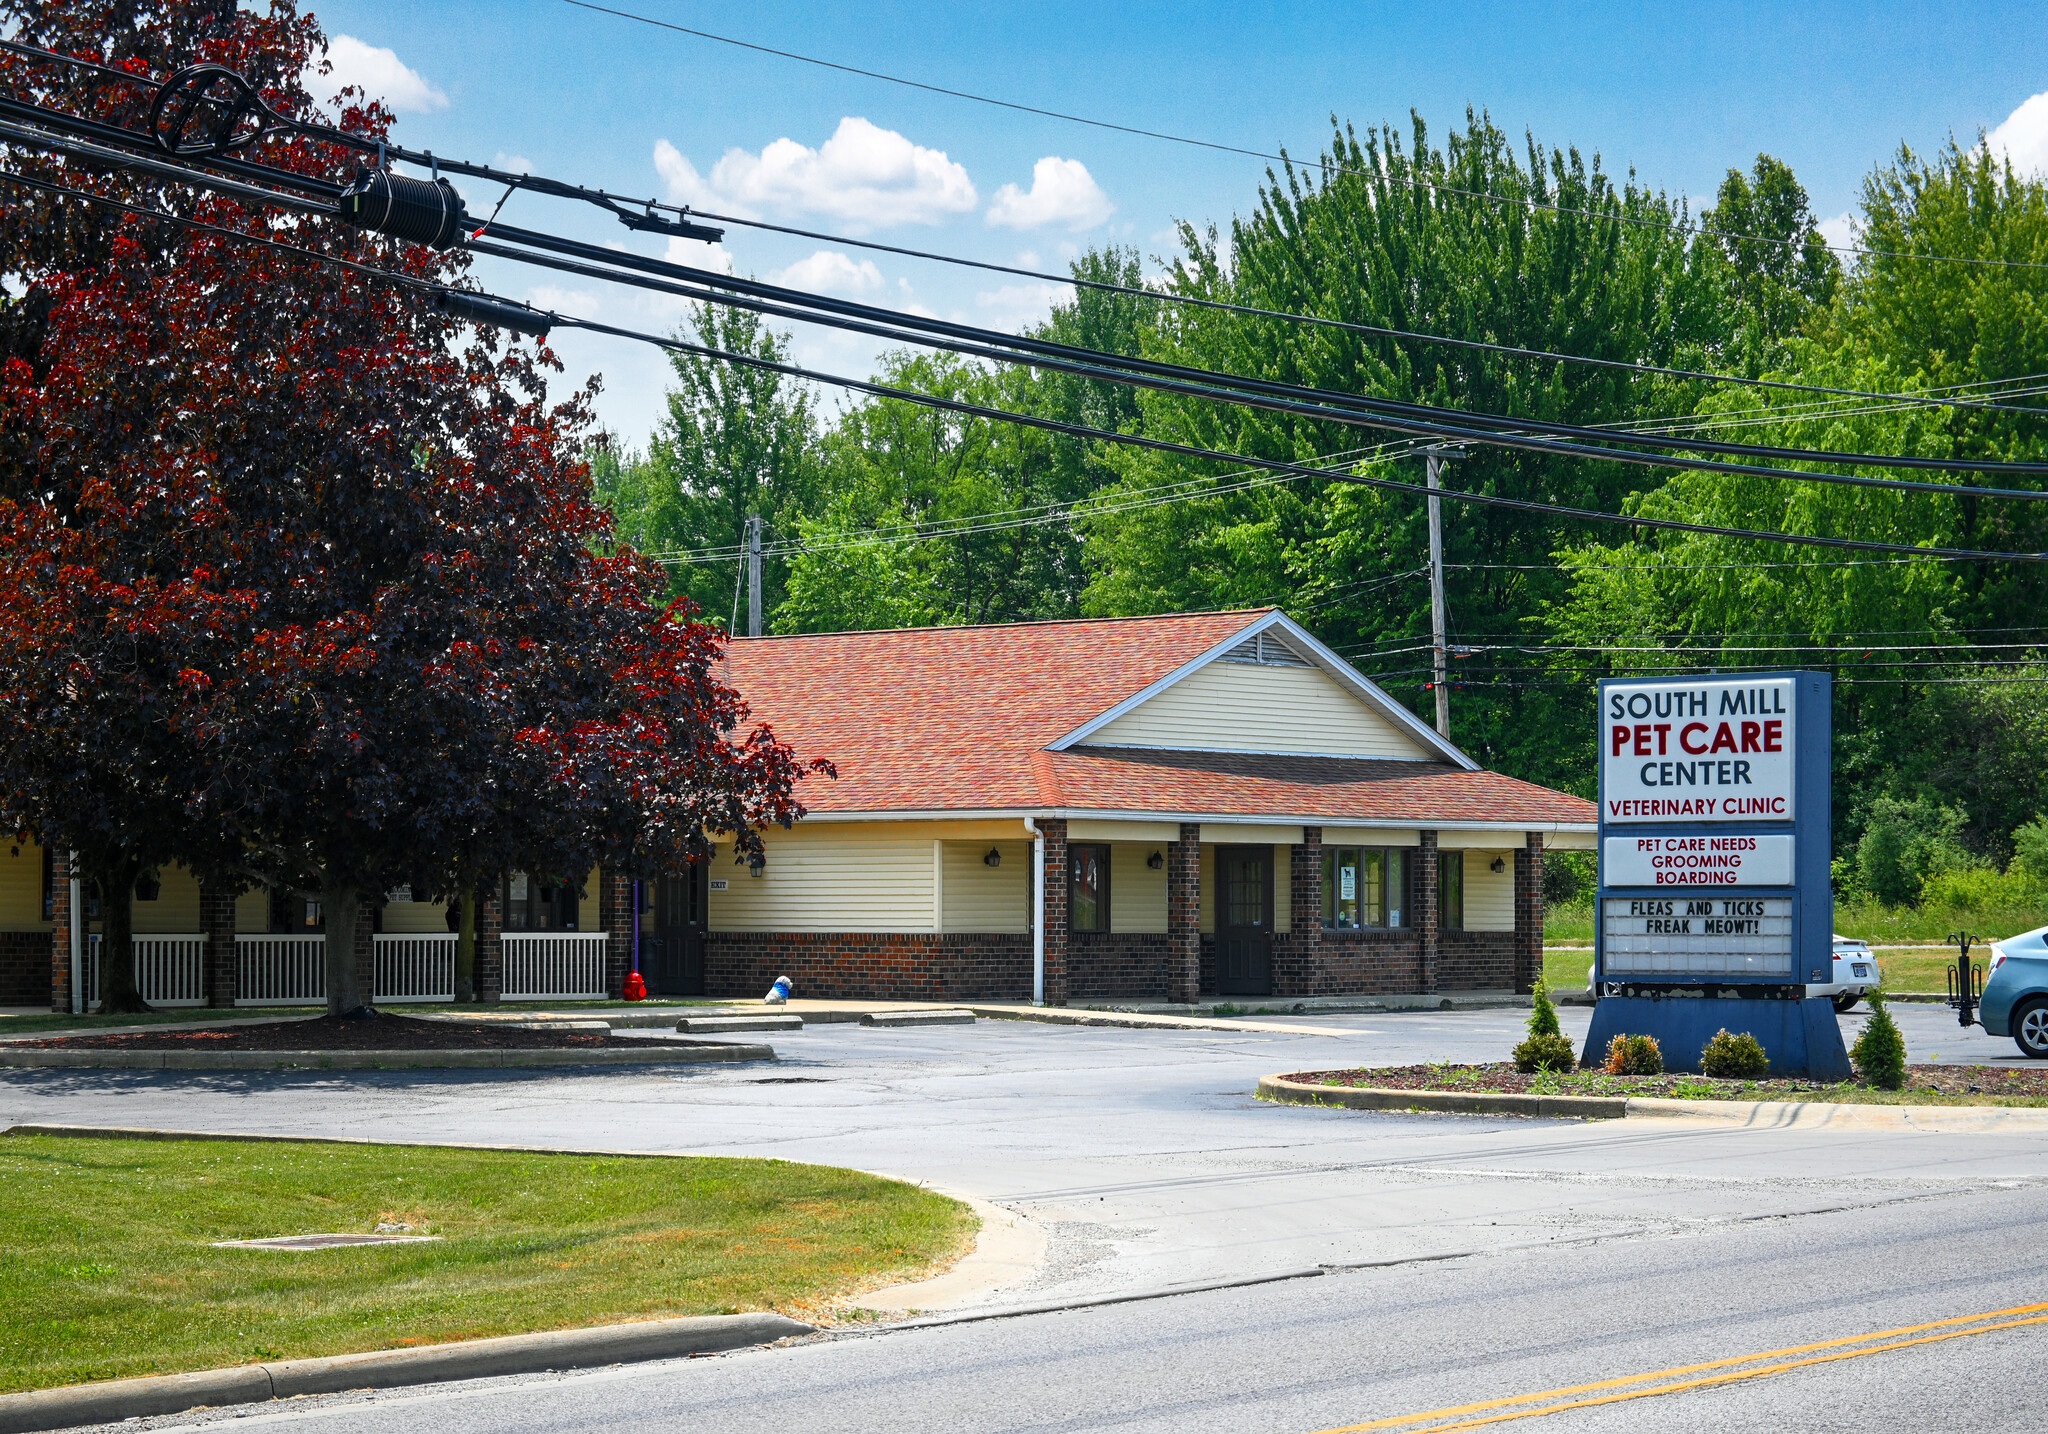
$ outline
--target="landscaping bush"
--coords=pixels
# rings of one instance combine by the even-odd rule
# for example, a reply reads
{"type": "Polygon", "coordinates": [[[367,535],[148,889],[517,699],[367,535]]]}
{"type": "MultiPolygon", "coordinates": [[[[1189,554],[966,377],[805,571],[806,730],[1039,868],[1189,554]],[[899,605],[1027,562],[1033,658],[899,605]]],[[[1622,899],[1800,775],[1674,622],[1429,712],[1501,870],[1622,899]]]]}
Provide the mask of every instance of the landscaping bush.
{"type": "Polygon", "coordinates": [[[1882,992],[1873,990],[1867,996],[1872,1012],[1850,1053],[1859,1078],[1869,1085],[1886,1090],[1900,1090],[1905,1078],[1906,1052],[1903,1037],[1887,1011],[1882,992]]]}
{"type": "Polygon", "coordinates": [[[1701,1069],[1705,1075],[1722,1078],[1753,1080],[1767,1077],[1769,1070],[1767,1053],[1759,1041],[1750,1033],[1733,1033],[1723,1027],[1704,1046],[1701,1053],[1701,1069]]]}
{"type": "Polygon", "coordinates": [[[1606,1058],[1605,1069],[1608,1074],[1619,1076],[1655,1076],[1663,1073],[1664,1069],[1660,1048],[1655,1038],[1644,1035],[1617,1035],[1611,1040],[1606,1058]]]}
{"type": "Polygon", "coordinates": [[[2016,870],[2031,878],[2037,887],[2048,887],[2048,814],[2020,827],[2013,832],[2014,856],[2007,873],[2016,870]]]}
{"type": "Polygon", "coordinates": [[[1512,1056],[1518,1070],[1524,1073],[1573,1070],[1577,1065],[1577,1054],[1572,1042],[1563,1036],[1555,1008],[1548,995],[1546,983],[1540,979],[1534,985],[1532,1011],[1527,1023],[1527,1038],[1513,1049],[1512,1056]]]}

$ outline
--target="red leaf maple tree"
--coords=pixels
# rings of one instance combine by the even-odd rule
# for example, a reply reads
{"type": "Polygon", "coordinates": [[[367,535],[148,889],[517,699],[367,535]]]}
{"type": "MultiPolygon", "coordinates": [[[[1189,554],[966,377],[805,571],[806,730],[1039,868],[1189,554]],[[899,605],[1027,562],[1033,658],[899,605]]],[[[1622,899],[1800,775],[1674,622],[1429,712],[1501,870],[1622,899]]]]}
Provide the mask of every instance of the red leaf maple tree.
{"type": "MultiPolygon", "coordinates": [[[[548,403],[548,350],[456,328],[416,291],[287,252],[15,187],[0,218],[1,273],[25,277],[0,314],[0,821],[73,851],[104,893],[102,1008],[139,1008],[129,949],[129,897],[139,874],[176,859],[217,887],[263,882],[318,891],[325,919],[329,1012],[342,1015],[368,1004],[353,952],[366,901],[398,881],[466,895],[505,872],[672,871],[709,857],[712,834],[730,834],[742,858],[759,848],[758,829],[799,818],[798,779],[830,763],[799,761],[714,675],[724,636],[661,602],[659,568],[613,541],[580,455],[589,395],[548,403]]],[[[147,9],[67,1],[1,7],[25,40],[160,78],[182,64],[214,60],[252,77],[278,111],[319,119],[300,79],[325,48],[315,22],[282,2],[260,15],[188,0],[147,9]]],[[[423,280],[455,281],[460,258],[367,237],[323,221],[266,216],[162,182],[15,157],[13,170],[423,280]]],[[[7,55],[0,72],[9,93],[134,127],[149,98],[147,88],[7,55]]],[[[342,177],[358,162],[347,150],[294,136],[261,141],[263,162],[342,177]]],[[[349,104],[339,123],[374,138],[390,120],[377,106],[349,104]]]]}

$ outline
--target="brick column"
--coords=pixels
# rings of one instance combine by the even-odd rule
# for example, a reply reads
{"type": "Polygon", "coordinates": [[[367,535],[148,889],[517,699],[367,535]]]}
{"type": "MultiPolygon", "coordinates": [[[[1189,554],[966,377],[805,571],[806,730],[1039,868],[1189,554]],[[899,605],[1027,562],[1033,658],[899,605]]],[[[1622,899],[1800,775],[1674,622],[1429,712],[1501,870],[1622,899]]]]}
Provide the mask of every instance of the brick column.
{"type": "Polygon", "coordinates": [[[503,970],[502,925],[502,878],[494,877],[479,907],[474,961],[476,998],[480,1004],[498,1004],[502,997],[503,970]]]}
{"type": "Polygon", "coordinates": [[[237,891],[228,882],[201,883],[199,894],[200,927],[204,938],[203,959],[203,986],[210,1008],[233,1008],[238,993],[237,920],[237,891]]]}
{"type": "Polygon", "coordinates": [[[1068,1002],[1068,893],[1067,822],[1059,819],[1041,819],[1038,824],[1044,839],[1044,1000],[1048,1006],[1065,1006],[1068,1002]]]}
{"type": "Polygon", "coordinates": [[[1200,824],[1181,823],[1179,840],[1168,844],[1166,855],[1168,879],[1168,916],[1167,1001],[1192,1005],[1199,998],[1201,950],[1200,923],[1201,896],[1200,881],[1200,824]]]}
{"type": "Polygon", "coordinates": [[[1422,993],[1437,992],[1441,929],[1440,922],[1438,832],[1424,829],[1420,834],[1414,890],[1418,934],[1419,986],[1422,993]]]}
{"type": "Polygon", "coordinates": [[[1322,828],[1304,826],[1302,843],[1291,846],[1288,878],[1289,932],[1283,937],[1276,935],[1275,995],[1310,996],[1318,994],[1321,974],[1322,897],[1322,828]]]}
{"type": "Polygon", "coordinates": [[[69,853],[61,848],[52,851],[53,871],[53,904],[51,994],[51,1008],[54,1013],[68,1014],[71,1009],[70,923],[71,919],[69,853]]]}
{"type": "Polygon", "coordinates": [[[1543,902],[1544,842],[1542,832],[1525,833],[1525,847],[1515,853],[1514,876],[1514,914],[1513,975],[1515,991],[1529,993],[1543,970],[1544,906],[1543,902]]]}
{"type": "Polygon", "coordinates": [[[354,934],[354,963],[357,975],[358,990],[365,1005],[374,1008],[376,1004],[375,934],[380,898],[366,894],[360,898],[354,934]]]}
{"type": "Polygon", "coordinates": [[[632,884],[627,876],[601,868],[599,882],[599,917],[602,928],[607,934],[607,988],[613,1000],[623,996],[625,978],[631,963],[634,918],[632,884]]]}

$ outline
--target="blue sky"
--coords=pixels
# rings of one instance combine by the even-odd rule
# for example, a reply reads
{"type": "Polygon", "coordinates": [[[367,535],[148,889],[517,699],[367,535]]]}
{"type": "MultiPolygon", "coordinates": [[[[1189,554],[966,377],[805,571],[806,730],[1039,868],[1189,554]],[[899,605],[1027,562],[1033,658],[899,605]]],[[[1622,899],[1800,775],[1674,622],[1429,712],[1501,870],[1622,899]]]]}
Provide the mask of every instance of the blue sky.
{"type": "MultiPolygon", "coordinates": [[[[1333,113],[1362,127],[1420,112],[1439,136],[1477,106],[1511,133],[1600,154],[1605,168],[1675,194],[1709,198],[1725,171],[1767,151],[1790,162],[1825,218],[1852,211],[1863,176],[1902,142],[1924,149],[1990,129],[2024,167],[2048,170],[2048,31],[2038,4],[1340,5],[874,3],[825,7],[772,0],[610,0],[620,8],[774,47],[1036,106],[1263,150],[1316,153],[1333,113]]],[[[548,176],[893,243],[1057,270],[1076,249],[1113,242],[1169,254],[1174,220],[1224,224],[1254,204],[1262,162],[1008,111],[749,52],[548,0],[429,6],[384,0],[346,0],[314,7],[335,45],[335,69],[388,95],[404,142],[451,156],[529,166],[548,176]]],[[[806,287],[1008,328],[1041,316],[1054,295],[1048,286],[735,228],[710,262],[806,287]]],[[[637,446],[659,418],[667,364],[652,348],[561,332],[556,341],[572,379],[602,373],[601,422],[637,446]]],[[[672,330],[679,305],[512,265],[479,268],[491,289],[611,322],[672,330]]],[[[517,196],[506,219],[659,254],[665,246],[571,205],[517,196]]],[[[864,377],[876,355],[866,340],[799,329],[795,351],[804,363],[864,377]]],[[[471,192],[471,209],[487,209],[497,194],[471,192]]]]}

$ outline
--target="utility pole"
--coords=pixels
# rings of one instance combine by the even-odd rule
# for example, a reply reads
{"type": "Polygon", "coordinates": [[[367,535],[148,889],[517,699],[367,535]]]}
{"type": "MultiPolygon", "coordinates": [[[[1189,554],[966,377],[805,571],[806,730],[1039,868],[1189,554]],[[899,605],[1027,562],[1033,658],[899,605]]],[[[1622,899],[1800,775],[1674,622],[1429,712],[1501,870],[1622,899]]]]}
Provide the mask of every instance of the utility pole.
{"type": "Polygon", "coordinates": [[[1436,702],[1436,730],[1448,740],[1450,734],[1449,692],[1447,682],[1447,609],[1444,586],[1441,512],[1439,491],[1441,463],[1463,456],[1458,448],[1432,447],[1425,450],[1430,563],[1433,653],[1433,680],[1436,702]]]}
{"type": "Polygon", "coordinates": [[[747,521],[747,542],[749,637],[761,637],[762,611],[761,567],[762,561],[762,522],[758,514],[750,514],[747,521]]]}

